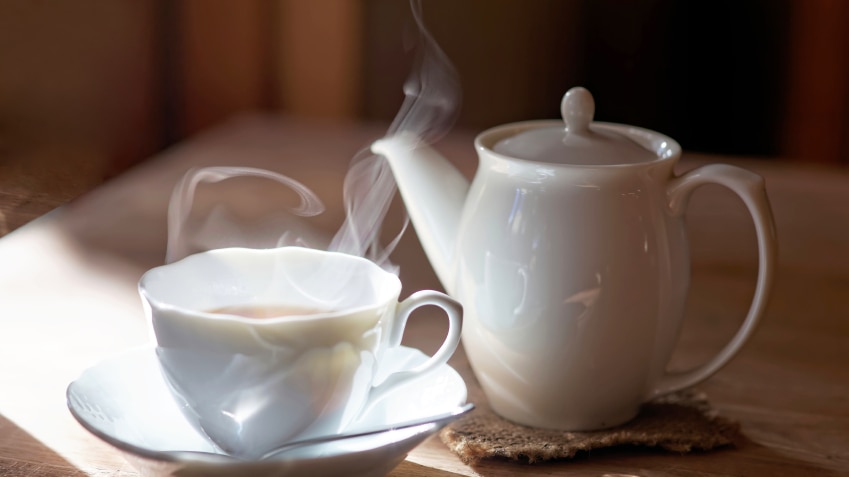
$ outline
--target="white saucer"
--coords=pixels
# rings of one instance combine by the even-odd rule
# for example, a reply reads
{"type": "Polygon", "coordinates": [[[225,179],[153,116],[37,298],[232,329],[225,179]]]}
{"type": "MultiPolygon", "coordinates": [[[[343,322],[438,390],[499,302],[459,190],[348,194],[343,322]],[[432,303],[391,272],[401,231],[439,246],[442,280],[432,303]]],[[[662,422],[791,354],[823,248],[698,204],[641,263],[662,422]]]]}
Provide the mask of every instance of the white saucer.
{"type": "MultiPolygon", "coordinates": [[[[70,411],[86,429],[123,452],[126,458],[145,475],[215,476],[238,475],[383,476],[400,463],[409,451],[440,429],[440,425],[430,424],[300,448],[265,461],[242,461],[221,454],[211,442],[188,423],[170,394],[161,374],[154,349],[146,346],[105,360],[83,372],[67,389],[67,400],[70,411]]],[[[346,431],[351,432],[443,415],[453,411],[466,402],[467,390],[464,381],[454,369],[446,365],[389,393],[346,431]]],[[[428,358],[416,349],[401,347],[389,351],[382,374],[423,361],[428,358]]]]}

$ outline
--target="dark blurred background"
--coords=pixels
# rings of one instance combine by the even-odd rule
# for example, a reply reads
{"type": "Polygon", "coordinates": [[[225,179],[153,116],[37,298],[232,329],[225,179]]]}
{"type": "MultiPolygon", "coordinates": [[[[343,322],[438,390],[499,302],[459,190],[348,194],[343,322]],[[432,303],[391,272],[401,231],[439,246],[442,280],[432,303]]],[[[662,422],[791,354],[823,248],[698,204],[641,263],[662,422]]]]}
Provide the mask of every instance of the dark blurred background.
{"type": "MultiPolygon", "coordinates": [[[[414,58],[404,45],[412,24],[409,3],[402,0],[84,0],[69,2],[38,0],[1,0],[0,5],[0,235],[20,224],[4,222],[3,210],[24,211],[34,217],[173,144],[240,113],[262,111],[329,120],[390,121],[403,98],[401,88],[414,58]]],[[[571,86],[584,85],[595,94],[598,120],[628,123],[654,129],[676,138],[689,151],[849,165],[849,0],[423,0],[425,22],[459,71],[465,100],[456,127],[474,131],[509,121],[557,117],[560,97],[571,86]]]]}
{"type": "MultiPolygon", "coordinates": [[[[582,1],[534,0],[522,2],[511,0],[426,0],[423,9],[430,29],[460,72],[465,98],[459,125],[475,129],[523,119],[559,117],[560,98],[570,86],[583,85],[596,95],[598,120],[628,123],[659,130],[677,139],[686,149],[721,153],[774,156],[781,153],[780,134],[790,63],[792,5],[786,0],[604,0],[582,1]]],[[[389,117],[397,109],[398,87],[406,71],[386,66],[403,63],[400,39],[404,24],[393,19],[408,16],[409,7],[401,0],[376,0],[367,2],[367,51],[365,114],[370,117],[389,117]]]]}

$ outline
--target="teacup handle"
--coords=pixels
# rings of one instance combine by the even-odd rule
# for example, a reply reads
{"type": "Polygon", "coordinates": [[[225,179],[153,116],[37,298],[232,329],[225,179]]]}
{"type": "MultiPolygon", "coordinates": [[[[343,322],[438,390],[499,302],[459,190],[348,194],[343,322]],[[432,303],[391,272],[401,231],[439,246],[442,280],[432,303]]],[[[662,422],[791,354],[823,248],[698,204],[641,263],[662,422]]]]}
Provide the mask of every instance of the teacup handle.
{"type": "Polygon", "coordinates": [[[652,398],[688,387],[705,380],[729,362],[753,333],[765,309],[772,286],[777,253],[777,241],[774,223],[766,192],[763,178],[752,172],[738,167],[725,164],[712,164],[700,167],[671,180],[667,187],[667,193],[672,214],[678,216],[683,215],[692,192],[700,186],[707,184],[718,184],[731,190],[741,198],[753,219],[756,232],[759,251],[758,275],[755,293],[746,317],[736,334],[724,348],[710,361],[685,372],[665,373],[647,398],[652,398]]]}
{"type": "Polygon", "coordinates": [[[449,320],[449,326],[446,337],[440,347],[428,360],[413,368],[395,372],[387,376],[384,381],[373,387],[369,395],[366,407],[378,400],[383,394],[402,383],[415,378],[445,364],[454,353],[460,342],[462,323],[462,307],[460,303],[452,298],[440,292],[429,290],[415,292],[397,306],[394,319],[389,331],[388,344],[390,348],[400,346],[408,318],[414,310],[420,307],[430,305],[436,306],[444,310],[449,320]]]}

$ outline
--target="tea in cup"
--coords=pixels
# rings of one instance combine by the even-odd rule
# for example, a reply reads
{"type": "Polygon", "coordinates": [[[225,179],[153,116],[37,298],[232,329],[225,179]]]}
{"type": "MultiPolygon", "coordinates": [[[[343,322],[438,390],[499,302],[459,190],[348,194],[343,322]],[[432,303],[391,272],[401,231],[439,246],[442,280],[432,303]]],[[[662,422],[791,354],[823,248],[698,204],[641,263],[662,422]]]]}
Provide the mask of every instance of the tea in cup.
{"type": "Polygon", "coordinates": [[[165,379],[188,419],[223,451],[244,458],[257,457],[291,440],[339,433],[388,391],[446,363],[457,347],[460,337],[462,310],[458,302],[437,291],[419,291],[400,303],[401,283],[397,277],[365,259],[345,254],[295,247],[269,249],[226,248],[199,253],[146,272],[138,285],[156,339],[157,354],[165,379]],[[376,372],[386,350],[400,345],[406,322],[413,309],[430,304],[444,309],[450,322],[447,336],[438,351],[424,363],[410,369],[402,369],[377,383],[376,372]]]}

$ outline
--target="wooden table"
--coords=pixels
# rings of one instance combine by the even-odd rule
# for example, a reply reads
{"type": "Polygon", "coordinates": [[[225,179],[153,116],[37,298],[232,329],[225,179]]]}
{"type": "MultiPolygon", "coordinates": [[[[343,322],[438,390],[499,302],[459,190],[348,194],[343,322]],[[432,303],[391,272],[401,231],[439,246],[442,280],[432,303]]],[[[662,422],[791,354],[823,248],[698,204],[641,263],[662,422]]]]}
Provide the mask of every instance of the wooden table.
{"type": "MultiPolygon", "coordinates": [[[[172,186],[189,167],[205,165],[252,165],[288,174],[314,189],[329,207],[315,227],[332,232],[341,219],[342,178],[354,153],[384,132],[379,125],[313,123],[282,118],[254,116],[238,119],[152,159],[77,200],[38,219],[0,239],[0,476],[138,475],[116,452],[83,430],[69,415],[64,402],[65,386],[87,367],[108,355],[151,342],[135,284],[143,271],[164,261],[167,204],[172,186]]],[[[723,415],[739,420],[747,440],[741,447],[683,456],[638,448],[595,452],[572,461],[531,465],[494,461],[466,467],[435,438],[418,447],[392,476],[621,475],[847,475],[849,465],[849,172],[777,162],[688,155],[682,170],[709,160],[737,163],[764,175],[777,221],[781,252],[778,276],[768,313],[756,335],[732,363],[700,387],[723,415]]],[[[742,319],[754,287],[756,259],[753,227],[736,197],[710,185],[697,192],[689,209],[694,273],[687,323],[672,366],[685,367],[708,357],[724,343],[742,319]]],[[[407,233],[393,256],[405,286],[404,295],[418,289],[440,287],[412,231],[407,233]]],[[[254,210],[288,203],[293,199],[277,189],[257,187],[240,194],[235,180],[233,186],[216,185],[212,195],[254,210]]],[[[414,319],[405,341],[410,345],[432,350],[443,322],[423,316],[414,319]]],[[[439,144],[467,174],[475,168],[470,135],[454,134],[439,144]]],[[[465,356],[460,351],[451,362],[472,382],[465,356]]],[[[386,225],[391,232],[400,225],[399,210],[392,211],[386,225]]]]}

